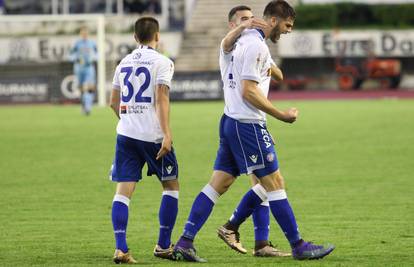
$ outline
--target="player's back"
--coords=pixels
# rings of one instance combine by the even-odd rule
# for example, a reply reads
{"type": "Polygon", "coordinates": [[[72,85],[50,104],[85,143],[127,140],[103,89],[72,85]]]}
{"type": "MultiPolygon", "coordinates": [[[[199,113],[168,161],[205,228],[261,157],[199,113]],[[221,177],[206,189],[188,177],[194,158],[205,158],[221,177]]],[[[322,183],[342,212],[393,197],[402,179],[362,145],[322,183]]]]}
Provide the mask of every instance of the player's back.
{"type": "Polygon", "coordinates": [[[262,121],[266,120],[264,113],[251,105],[243,99],[243,95],[242,80],[249,80],[256,81],[262,93],[267,97],[270,80],[270,75],[271,59],[269,50],[265,42],[263,34],[259,31],[254,29],[252,30],[245,30],[237,41],[234,49],[231,54],[231,58],[226,61],[221,59],[221,71],[223,82],[223,86],[225,101],[225,114],[237,120],[262,121]]]}
{"type": "Polygon", "coordinates": [[[164,84],[170,87],[170,85],[174,69],[172,61],[151,48],[146,46],[141,45],[125,57],[120,63],[116,69],[113,83],[114,87],[120,89],[120,120],[117,127],[118,134],[144,141],[157,143],[162,141],[163,135],[156,113],[155,104],[155,92],[157,84],[164,84]]]}

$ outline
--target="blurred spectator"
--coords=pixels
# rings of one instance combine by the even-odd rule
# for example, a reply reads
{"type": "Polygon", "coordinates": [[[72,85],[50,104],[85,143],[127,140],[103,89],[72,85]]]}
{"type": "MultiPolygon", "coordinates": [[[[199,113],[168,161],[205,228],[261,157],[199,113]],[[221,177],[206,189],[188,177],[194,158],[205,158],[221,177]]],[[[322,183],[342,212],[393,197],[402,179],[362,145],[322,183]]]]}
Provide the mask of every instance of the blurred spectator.
{"type": "Polygon", "coordinates": [[[5,7],[4,0],[0,0],[0,15],[5,13],[5,7]]]}
{"type": "Polygon", "coordinates": [[[152,13],[155,14],[161,14],[162,11],[161,6],[160,0],[149,0],[146,6],[146,12],[152,13]]]}
{"type": "Polygon", "coordinates": [[[161,4],[160,0],[124,0],[124,9],[126,13],[139,13],[137,14],[147,13],[160,14],[162,10],[161,8],[161,4]]]}

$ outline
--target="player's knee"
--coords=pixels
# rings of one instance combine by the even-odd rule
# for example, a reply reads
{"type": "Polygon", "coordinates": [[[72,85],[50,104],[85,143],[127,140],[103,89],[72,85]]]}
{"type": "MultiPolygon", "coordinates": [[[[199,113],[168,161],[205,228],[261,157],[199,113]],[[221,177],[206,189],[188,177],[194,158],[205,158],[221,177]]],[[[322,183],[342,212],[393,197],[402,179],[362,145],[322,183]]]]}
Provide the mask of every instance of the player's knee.
{"type": "Polygon", "coordinates": [[[220,195],[224,194],[229,188],[231,186],[235,179],[233,176],[225,172],[221,171],[214,171],[211,179],[209,183],[220,195]]]}
{"type": "Polygon", "coordinates": [[[125,196],[126,197],[130,199],[131,199],[133,193],[135,189],[136,182],[121,182],[117,184],[116,193],[116,194],[125,196]]]}
{"type": "Polygon", "coordinates": [[[179,184],[178,179],[173,179],[175,180],[163,181],[162,182],[162,186],[165,191],[179,191],[179,184]]]}
{"type": "Polygon", "coordinates": [[[276,171],[278,172],[275,172],[274,180],[276,184],[278,190],[279,189],[285,189],[285,182],[283,177],[280,172],[281,171],[276,171]]]}

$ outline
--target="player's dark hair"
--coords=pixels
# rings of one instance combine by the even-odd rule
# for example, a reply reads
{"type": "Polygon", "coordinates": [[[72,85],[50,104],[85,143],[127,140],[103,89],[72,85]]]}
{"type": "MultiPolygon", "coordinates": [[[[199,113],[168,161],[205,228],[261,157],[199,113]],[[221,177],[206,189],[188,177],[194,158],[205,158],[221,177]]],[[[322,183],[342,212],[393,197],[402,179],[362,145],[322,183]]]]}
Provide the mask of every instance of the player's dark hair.
{"type": "Polygon", "coordinates": [[[290,18],[295,19],[296,15],[296,13],[292,6],[290,4],[283,0],[274,0],[270,2],[269,2],[265,8],[264,11],[263,16],[266,17],[277,17],[283,19],[285,19],[290,18]]]}
{"type": "Polygon", "coordinates": [[[229,13],[228,14],[228,21],[231,21],[233,17],[236,13],[236,12],[241,11],[242,11],[246,10],[251,11],[251,8],[247,6],[243,5],[238,5],[240,6],[237,6],[231,9],[229,13]]]}
{"type": "Polygon", "coordinates": [[[153,40],[156,33],[159,32],[159,24],[157,20],[155,18],[151,17],[143,17],[139,19],[138,19],[135,24],[135,34],[137,38],[140,43],[147,43],[152,41],[153,40]]]}

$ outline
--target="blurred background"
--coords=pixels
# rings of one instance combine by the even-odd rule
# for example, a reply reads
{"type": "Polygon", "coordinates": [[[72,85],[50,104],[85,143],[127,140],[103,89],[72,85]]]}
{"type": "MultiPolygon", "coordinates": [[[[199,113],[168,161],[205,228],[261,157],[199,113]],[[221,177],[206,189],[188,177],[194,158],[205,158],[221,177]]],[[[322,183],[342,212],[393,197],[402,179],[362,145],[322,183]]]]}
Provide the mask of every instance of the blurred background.
{"type": "MultiPolygon", "coordinates": [[[[69,56],[70,49],[79,37],[79,30],[83,25],[89,28],[91,39],[96,41],[98,49],[97,71],[98,91],[97,103],[105,106],[111,86],[113,71],[120,59],[135,47],[133,36],[133,24],[138,17],[146,15],[154,16],[160,21],[162,33],[159,50],[175,61],[176,71],[172,93],[172,98],[176,100],[199,99],[220,99],[222,96],[218,62],[218,45],[228,30],[226,18],[228,11],[236,5],[243,4],[250,6],[256,16],[260,16],[268,0],[89,0],[0,0],[0,103],[77,103],[80,97],[69,56]]],[[[290,0],[298,12],[293,32],[281,38],[278,44],[269,44],[274,59],[284,73],[285,79],[283,83],[272,82],[270,98],[275,99],[279,98],[374,97],[391,96],[414,97],[414,31],[414,1],[405,0],[362,0],[356,1],[290,0]]]]}

